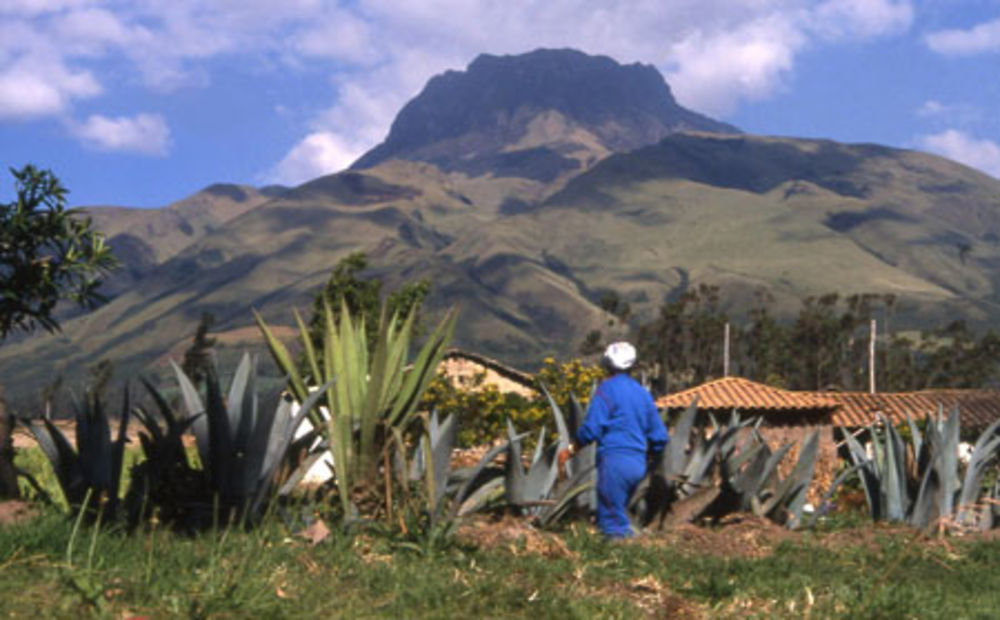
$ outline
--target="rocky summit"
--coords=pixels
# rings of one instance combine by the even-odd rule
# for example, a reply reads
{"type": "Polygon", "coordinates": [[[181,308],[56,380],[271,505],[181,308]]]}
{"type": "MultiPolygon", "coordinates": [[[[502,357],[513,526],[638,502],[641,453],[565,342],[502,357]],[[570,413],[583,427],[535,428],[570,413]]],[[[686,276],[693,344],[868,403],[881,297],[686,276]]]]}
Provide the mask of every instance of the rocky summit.
{"type": "Polygon", "coordinates": [[[738,134],[738,129],[679,106],[661,74],[652,66],[640,64],[623,65],[606,56],[591,56],[578,51],[543,49],[516,56],[479,55],[464,71],[450,71],[431,79],[421,93],[401,109],[385,141],[361,157],[352,168],[368,168],[390,159],[403,159],[430,163],[447,172],[457,171],[476,176],[489,174],[552,181],[568,173],[578,172],[612,152],[626,151],[654,143],[673,132],[689,130],[738,134]]]}

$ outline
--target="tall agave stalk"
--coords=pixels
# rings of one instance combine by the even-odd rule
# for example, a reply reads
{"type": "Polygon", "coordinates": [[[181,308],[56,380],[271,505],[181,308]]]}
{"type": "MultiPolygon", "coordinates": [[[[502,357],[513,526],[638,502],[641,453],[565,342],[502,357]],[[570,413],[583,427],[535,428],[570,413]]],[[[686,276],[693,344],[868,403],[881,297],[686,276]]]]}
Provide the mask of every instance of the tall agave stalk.
{"type": "MultiPolygon", "coordinates": [[[[908,417],[911,438],[910,447],[897,430],[881,415],[868,429],[874,448],[874,457],[869,457],[861,443],[850,433],[844,432],[852,466],[845,474],[859,474],[872,520],[904,522],[923,529],[933,526],[984,529],[992,528],[995,522],[991,491],[982,488],[982,482],[987,466],[995,462],[1000,449],[1000,419],[983,431],[975,443],[968,464],[963,467],[958,458],[960,425],[960,412],[956,407],[946,419],[940,409],[936,417],[927,416],[924,432],[908,417]]],[[[831,488],[828,497],[846,476],[841,476],[831,488]]]]}
{"type": "Polygon", "coordinates": [[[430,335],[412,363],[408,363],[415,311],[402,319],[397,313],[390,316],[383,306],[374,352],[369,355],[364,318],[354,318],[343,302],[338,320],[328,305],[324,304],[324,328],[322,351],[317,351],[301,318],[296,314],[306,361],[312,377],[304,377],[285,346],[276,338],[259,315],[255,315],[278,367],[289,377],[289,387],[296,399],[303,401],[309,396],[309,384],[334,383],[324,391],[330,413],[329,421],[317,416],[310,421],[326,436],[333,457],[335,478],[344,514],[350,516],[358,513],[355,498],[373,499],[379,480],[379,468],[389,456],[395,437],[409,429],[421,396],[433,377],[454,331],[457,313],[451,310],[430,335]]]}

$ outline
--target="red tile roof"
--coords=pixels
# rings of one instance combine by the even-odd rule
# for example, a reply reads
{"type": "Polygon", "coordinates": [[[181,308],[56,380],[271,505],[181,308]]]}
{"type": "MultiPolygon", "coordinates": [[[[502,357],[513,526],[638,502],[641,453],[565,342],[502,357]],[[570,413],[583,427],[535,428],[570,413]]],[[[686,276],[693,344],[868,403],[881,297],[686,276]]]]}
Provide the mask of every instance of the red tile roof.
{"type": "Polygon", "coordinates": [[[1000,417],[1000,390],[973,390],[943,389],[898,393],[830,392],[824,395],[838,402],[840,406],[833,412],[833,424],[840,426],[862,426],[870,424],[879,412],[895,424],[904,423],[907,413],[914,420],[922,419],[928,414],[936,414],[941,406],[946,415],[957,405],[959,409],[962,428],[984,428],[1000,417]]]}
{"type": "Polygon", "coordinates": [[[765,385],[739,377],[726,377],[711,381],[684,391],[661,397],[656,404],[662,408],[686,408],[697,395],[699,409],[715,409],[762,410],[774,411],[785,410],[800,411],[809,410],[826,411],[837,408],[838,402],[828,399],[821,393],[789,391],[765,385]]]}
{"type": "Polygon", "coordinates": [[[854,427],[869,425],[875,418],[876,413],[880,413],[896,424],[904,422],[907,414],[916,421],[929,413],[934,415],[942,406],[946,414],[957,405],[960,409],[962,428],[983,428],[1000,417],[1000,390],[969,390],[949,389],[896,393],[838,392],[816,392],[783,390],[738,377],[726,377],[657,399],[657,405],[662,408],[679,409],[687,407],[697,394],[700,409],[798,413],[817,412],[832,412],[831,420],[834,425],[854,427]]]}

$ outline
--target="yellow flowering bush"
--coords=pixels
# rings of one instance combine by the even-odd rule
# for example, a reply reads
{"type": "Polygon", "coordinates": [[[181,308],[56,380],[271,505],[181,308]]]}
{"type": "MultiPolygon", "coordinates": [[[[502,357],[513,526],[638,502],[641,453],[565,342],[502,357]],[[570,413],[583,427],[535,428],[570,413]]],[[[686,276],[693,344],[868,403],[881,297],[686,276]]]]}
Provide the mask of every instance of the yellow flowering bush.
{"type": "MultiPolygon", "coordinates": [[[[492,443],[506,436],[506,421],[509,417],[519,432],[530,432],[525,444],[529,451],[543,424],[552,430],[552,416],[548,401],[540,390],[532,399],[517,394],[500,392],[496,385],[484,383],[486,375],[484,371],[458,387],[442,373],[433,380],[422,398],[421,408],[425,410],[437,410],[442,417],[451,414],[458,414],[458,446],[465,447],[492,443]]],[[[571,394],[575,394],[585,406],[595,383],[604,377],[604,371],[598,367],[586,365],[576,359],[559,365],[553,357],[547,357],[535,376],[536,380],[543,382],[561,407],[568,407],[571,394]]]]}

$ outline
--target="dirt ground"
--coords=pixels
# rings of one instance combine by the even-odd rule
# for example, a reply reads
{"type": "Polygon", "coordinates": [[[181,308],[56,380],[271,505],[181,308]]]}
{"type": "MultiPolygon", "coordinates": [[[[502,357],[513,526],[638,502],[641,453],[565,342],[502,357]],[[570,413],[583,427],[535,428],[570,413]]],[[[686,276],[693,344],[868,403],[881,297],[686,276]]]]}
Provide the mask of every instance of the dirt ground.
{"type": "Polygon", "coordinates": [[[0,501],[0,526],[12,525],[32,519],[37,515],[37,511],[35,507],[26,502],[18,500],[10,500],[6,501],[0,501]]]}

